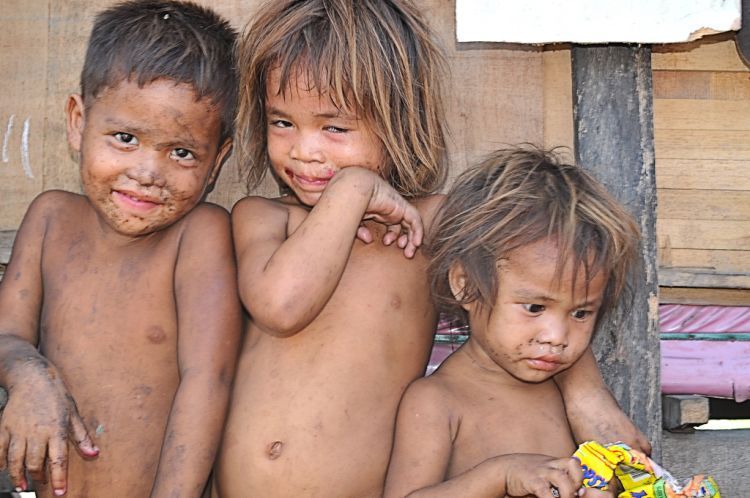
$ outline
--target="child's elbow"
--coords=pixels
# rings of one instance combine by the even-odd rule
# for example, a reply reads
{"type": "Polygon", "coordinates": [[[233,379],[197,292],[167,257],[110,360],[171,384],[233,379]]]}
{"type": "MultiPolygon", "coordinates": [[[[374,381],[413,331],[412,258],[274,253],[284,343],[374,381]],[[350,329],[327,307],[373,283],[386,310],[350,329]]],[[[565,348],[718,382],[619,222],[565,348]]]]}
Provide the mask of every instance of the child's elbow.
{"type": "Polygon", "coordinates": [[[274,305],[270,304],[257,306],[257,311],[251,311],[250,313],[253,324],[270,335],[281,338],[291,337],[302,331],[309,325],[312,319],[291,303],[274,305]]]}

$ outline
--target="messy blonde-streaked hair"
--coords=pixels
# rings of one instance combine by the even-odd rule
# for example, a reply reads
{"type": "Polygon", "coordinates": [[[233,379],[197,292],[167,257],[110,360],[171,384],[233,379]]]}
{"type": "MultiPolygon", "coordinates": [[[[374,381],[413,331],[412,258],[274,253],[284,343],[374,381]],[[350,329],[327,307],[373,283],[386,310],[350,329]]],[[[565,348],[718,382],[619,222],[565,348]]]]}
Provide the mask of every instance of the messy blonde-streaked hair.
{"type": "Polygon", "coordinates": [[[599,315],[604,315],[625,290],[630,290],[631,270],[638,260],[640,234],[633,218],[596,180],[580,167],[563,163],[553,151],[545,151],[528,144],[496,151],[477,166],[466,171],[458,177],[441,207],[428,251],[430,259],[429,273],[434,296],[444,308],[458,316],[465,316],[462,305],[472,302],[491,310],[498,292],[497,264],[512,251],[543,239],[552,239],[558,247],[557,278],[561,279],[568,261],[572,260],[573,279],[583,269],[587,284],[600,271],[606,272],[607,284],[599,315]],[[460,264],[467,276],[462,295],[456,297],[452,294],[449,282],[449,271],[454,264],[460,264]]]}
{"type": "Polygon", "coordinates": [[[366,121],[383,145],[388,162],[382,166],[381,175],[404,196],[411,197],[433,193],[443,184],[447,169],[443,109],[440,85],[444,60],[439,46],[415,7],[407,0],[270,0],[263,6],[243,33],[238,49],[240,76],[239,104],[236,128],[235,154],[241,167],[246,170],[249,190],[257,186],[270,166],[267,148],[265,101],[269,89],[267,84],[270,73],[278,68],[280,76],[280,92],[284,93],[301,78],[330,99],[335,106],[351,111],[366,121]]]}

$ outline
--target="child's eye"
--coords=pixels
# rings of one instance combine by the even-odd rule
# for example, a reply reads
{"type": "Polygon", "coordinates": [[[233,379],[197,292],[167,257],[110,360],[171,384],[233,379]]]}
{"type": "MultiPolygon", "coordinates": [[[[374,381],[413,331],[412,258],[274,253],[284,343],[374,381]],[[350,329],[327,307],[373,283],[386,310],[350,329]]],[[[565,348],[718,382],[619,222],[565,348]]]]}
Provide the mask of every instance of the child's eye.
{"type": "Polygon", "coordinates": [[[116,140],[122,143],[129,145],[137,145],[139,140],[133,135],[128,133],[122,132],[117,132],[113,135],[116,140]]]}
{"type": "Polygon", "coordinates": [[[544,305],[534,304],[524,304],[522,305],[525,311],[532,314],[537,314],[542,312],[546,309],[544,305]]]}
{"type": "Polygon", "coordinates": [[[288,128],[292,126],[291,122],[284,120],[279,119],[275,120],[270,120],[270,125],[275,127],[282,128],[288,128]]]}
{"type": "Polygon", "coordinates": [[[335,126],[327,126],[323,128],[325,129],[323,130],[328,131],[334,133],[345,133],[348,131],[347,129],[335,126]]]}
{"type": "Polygon", "coordinates": [[[190,160],[195,158],[194,154],[190,151],[186,149],[182,148],[176,148],[171,151],[170,156],[172,159],[181,160],[190,160]]]}
{"type": "Polygon", "coordinates": [[[592,313],[592,311],[583,309],[579,309],[572,312],[571,314],[575,320],[583,320],[589,317],[592,313]]]}

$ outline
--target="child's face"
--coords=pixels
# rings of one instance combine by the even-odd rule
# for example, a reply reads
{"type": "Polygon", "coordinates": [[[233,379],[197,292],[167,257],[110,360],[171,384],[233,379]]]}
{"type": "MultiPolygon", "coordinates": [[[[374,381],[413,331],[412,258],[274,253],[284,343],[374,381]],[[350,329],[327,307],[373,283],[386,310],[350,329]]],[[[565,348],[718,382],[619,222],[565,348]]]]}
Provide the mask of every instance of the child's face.
{"type": "MultiPolygon", "coordinates": [[[[558,281],[555,274],[558,254],[557,245],[547,239],[517,249],[498,265],[499,291],[492,310],[478,310],[474,303],[466,305],[472,330],[469,344],[478,360],[488,368],[509,374],[516,379],[527,382],[541,382],[570,367],[588,347],[605,290],[607,280],[604,272],[598,271],[587,287],[583,267],[579,271],[574,288],[571,262],[567,263],[562,279],[558,281]]],[[[461,270],[451,271],[452,279],[460,278],[461,270]]]]}
{"type": "Polygon", "coordinates": [[[171,225],[190,211],[201,199],[208,185],[214,180],[223,159],[230,149],[230,140],[220,143],[220,111],[206,99],[196,100],[192,86],[168,80],[157,80],[139,89],[138,83],[126,80],[114,87],[104,89],[86,109],[80,95],[71,96],[67,105],[69,143],[80,155],[81,179],[86,196],[106,223],[117,232],[129,236],[145,235],[171,225]]]}
{"type": "Polygon", "coordinates": [[[337,108],[326,94],[322,94],[315,88],[310,88],[304,75],[292,79],[292,87],[283,94],[279,92],[279,75],[277,70],[271,73],[267,86],[269,90],[266,100],[268,154],[274,170],[279,179],[285,183],[302,203],[309,206],[314,206],[330,180],[337,171],[350,166],[357,166],[379,172],[384,163],[385,157],[383,146],[368,124],[348,110],[337,108]]]}

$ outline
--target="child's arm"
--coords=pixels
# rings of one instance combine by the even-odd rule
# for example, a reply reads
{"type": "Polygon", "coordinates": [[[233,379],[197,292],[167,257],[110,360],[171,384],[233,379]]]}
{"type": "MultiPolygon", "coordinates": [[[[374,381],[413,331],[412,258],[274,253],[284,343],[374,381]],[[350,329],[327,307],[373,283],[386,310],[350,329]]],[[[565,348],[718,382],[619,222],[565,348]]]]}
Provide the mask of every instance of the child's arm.
{"type": "Polygon", "coordinates": [[[362,219],[373,219],[387,225],[400,225],[408,234],[408,243],[403,246],[406,256],[411,258],[422,240],[422,224],[418,211],[374,172],[356,167],[349,167],[340,171],[333,177],[316,204],[299,226],[290,228],[289,210],[263,199],[248,198],[238,202],[233,211],[233,227],[238,260],[240,295],[255,324],[270,334],[281,336],[290,336],[303,329],[319,314],[335,290],[344,271],[362,219]]]}
{"type": "Polygon", "coordinates": [[[215,456],[224,422],[237,356],[241,327],[241,310],[236,289],[236,272],[228,214],[217,206],[201,205],[192,212],[181,241],[175,272],[175,296],[177,305],[179,386],[174,399],[163,442],[158,469],[151,497],[199,497],[206,484],[215,456]]]}
{"type": "Polygon", "coordinates": [[[6,464],[14,486],[24,489],[28,487],[23,469],[28,470],[32,478],[40,482],[46,481],[45,461],[48,457],[52,489],[66,491],[67,485],[68,437],[85,456],[92,457],[98,453],[57,370],[36,348],[43,291],[41,269],[42,251],[48,220],[65,200],[61,192],[48,192],[39,196],[31,205],[17,234],[11,259],[0,287],[0,383],[8,392],[9,397],[0,421],[0,467],[4,468],[6,464]]]}
{"type": "Polygon", "coordinates": [[[554,377],[562,393],[565,403],[567,416],[577,442],[581,443],[590,440],[595,440],[604,444],[621,441],[650,455],[651,447],[649,441],[620,408],[604,382],[590,347],[575,364],[567,370],[554,377]]]}
{"type": "Polygon", "coordinates": [[[408,388],[399,407],[394,445],[385,486],[384,498],[405,497],[444,497],[469,496],[475,498],[532,495],[545,498],[553,498],[552,486],[557,489],[559,497],[571,498],[576,496],[582,480],[582,473],[578,462],[571,458],[556,458],[542,455],[522,454],[503,455],[488,459],[463,473],[446,481],[446,476],[451,455],[453,432],[447,410],[439,389],[418,381],[408,388]]]}

